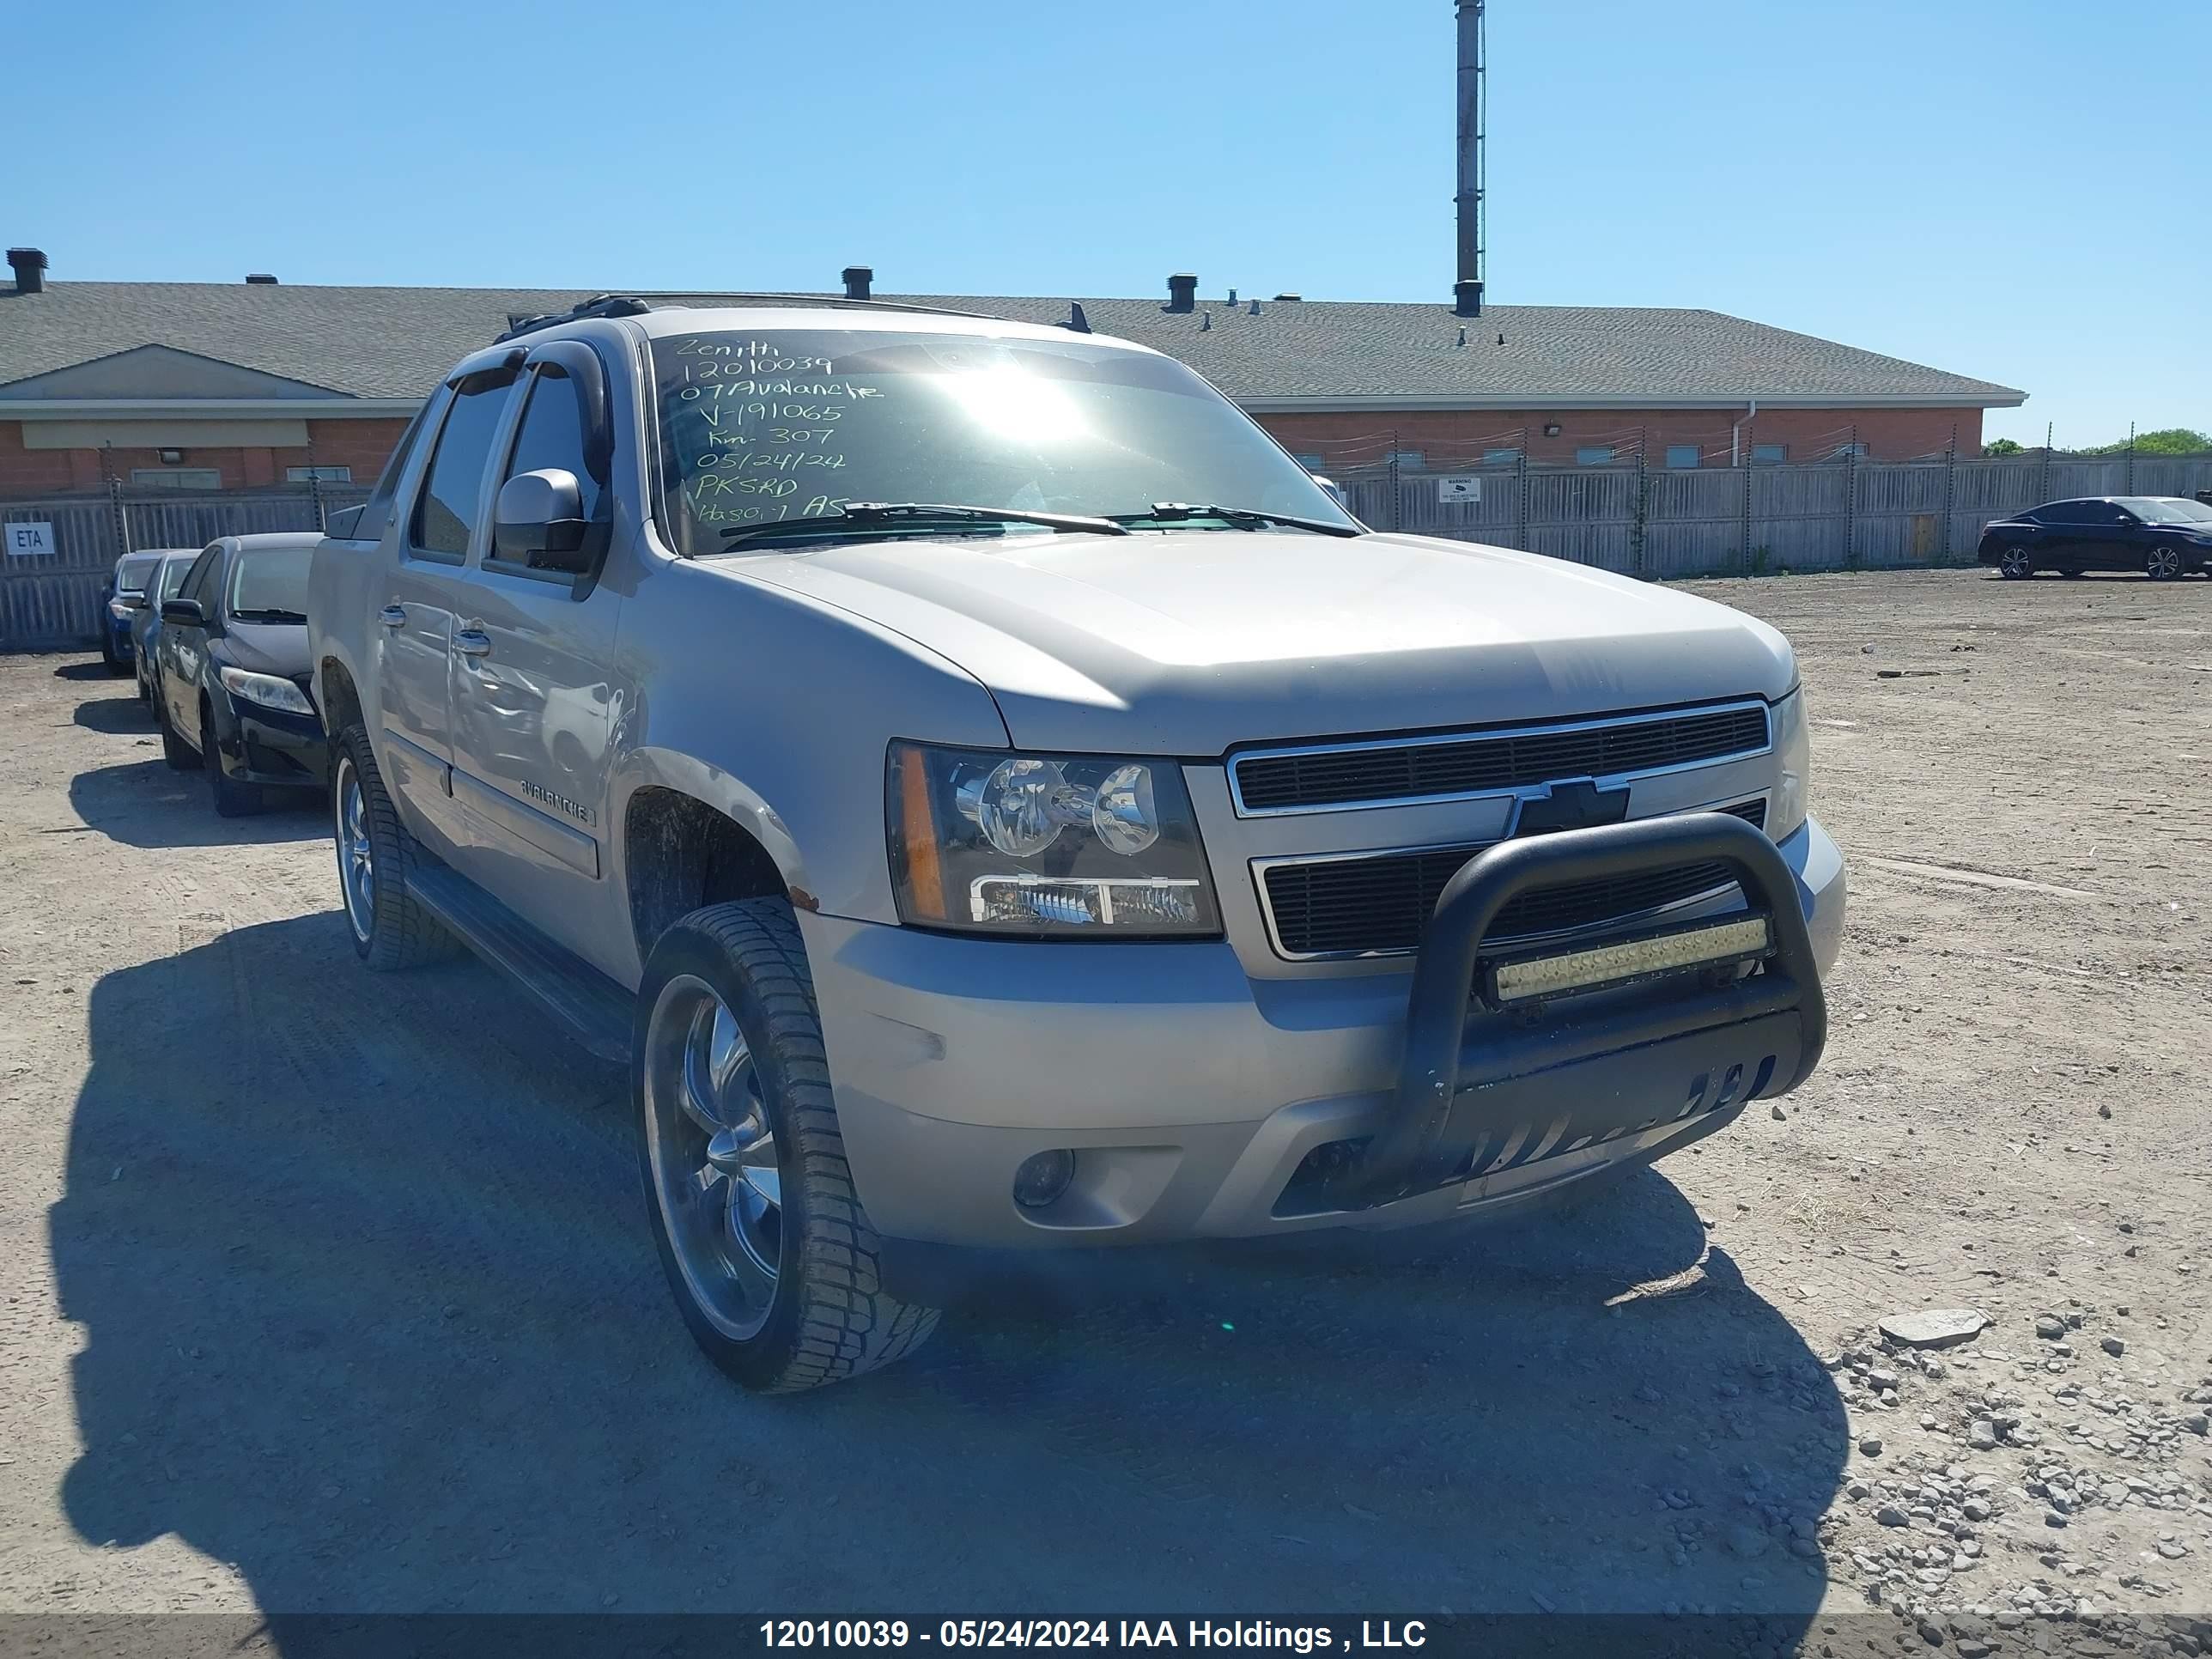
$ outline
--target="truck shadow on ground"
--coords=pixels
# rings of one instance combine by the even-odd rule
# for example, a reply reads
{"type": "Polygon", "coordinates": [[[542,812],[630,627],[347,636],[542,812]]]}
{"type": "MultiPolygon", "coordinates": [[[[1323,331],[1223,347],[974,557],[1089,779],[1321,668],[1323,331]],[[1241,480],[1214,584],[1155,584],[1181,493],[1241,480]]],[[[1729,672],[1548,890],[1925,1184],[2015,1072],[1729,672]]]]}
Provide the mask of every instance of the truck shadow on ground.
{"type": "Polygon", "coordinates": [[[253,927],[97,981],[89,1000],[91,1050],[50,1234],[63,1314],[84,1328],[73,1394],[84,1450],[64,1483],[65,1513],[85,1541],[131,1548],[168,1533],[236,1569],[270,1614],[405,1611],[1232,1613],[1719,1609],[1769,1613],[1781,1644],[1802,1631],[1826,1583],[1811,1528],[1842,1475],[1846,1419],[1827,1376],[1785,1317],[1748,1289],[1671,1182],[1644,1173],[1581,1215],[1514,1227],[1098,1255],[960,1310],[915,1361],[863,1382],[782,1401],[744,1396],[696,1354],[671,1308],[643,1220],[624,1079],[568,1048],[490,972],[466,961],[371,981],[331,914],[253,927]]]}
{"type": "Polygon", "coordinates": [[[156,738],[149,739],[149,758],[96,768],[73,775],[67,789],[71,806],[84,824],[125,845],[143,848],[191,848],[306,840],[331,834],[321,794],[307,789],[266,790],[264,808],[246,817],[226,820],[215,815],[206,777],[201,772],[173,770],[161,760],[156,738]]]}

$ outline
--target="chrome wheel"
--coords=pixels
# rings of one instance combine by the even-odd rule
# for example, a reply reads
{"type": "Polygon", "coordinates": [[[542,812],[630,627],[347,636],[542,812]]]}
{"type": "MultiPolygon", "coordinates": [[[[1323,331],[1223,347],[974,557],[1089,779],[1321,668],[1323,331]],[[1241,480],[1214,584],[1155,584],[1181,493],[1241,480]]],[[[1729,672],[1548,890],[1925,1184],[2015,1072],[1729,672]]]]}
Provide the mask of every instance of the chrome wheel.
{"type": "Polygon", "coordinates": [[[372,936],[374,915],[375,879],[374,854],[361,776],[349,758],[342,759],[333,797],[335,806],[335,836],[337,860],[347,915],[356,938],[366,945],[372,936]]]}
{"type": "Polygon", "coordinates": [[[733,1340],[744,1340],[760,1331],[772,1310],[782,1260],[783,1220],[778,1147],[762,1091],[757,1066],[734,1015],[713,988],[695,975],[679,975],[663,988],[650,1016],[643,1058],[644,1127],[653,1189],[679,1273],[697,1310],[719,1332],[733,1340]]]}
{"type": "Polygon", "coordinates": [[[2026,548],[2007,548],[2002,555],[2000,568],[2002,574],[2008,579],[2025,579],[2033,574],[2033,562],[2026,548]]]}
{"type": "Polygon", "coordinates": [[[2152,549],[2148,556],[2146,562],[2147,574],[2152,580],[2174,580],[2181,574],[2182,558],[2178,550],[2168,545],[2152,549]]]}

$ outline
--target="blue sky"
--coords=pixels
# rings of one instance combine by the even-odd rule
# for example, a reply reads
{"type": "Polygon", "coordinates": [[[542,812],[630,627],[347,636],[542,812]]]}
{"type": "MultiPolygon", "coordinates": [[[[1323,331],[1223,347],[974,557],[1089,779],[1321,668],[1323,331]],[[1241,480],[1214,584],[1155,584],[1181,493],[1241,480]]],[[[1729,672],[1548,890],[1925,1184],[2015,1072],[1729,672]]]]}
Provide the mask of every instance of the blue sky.
{"type": "MultiPolygon", "coordinates": [[[[292,283],[823,288],[846,263],[872,264],[885,290],[1152,295],[1170,270],[1196,270],[1203,287],[1350,299],[1443,299],[1453,263],[1454,30],[1449,0],[1120,0],[1114,5],[730,3],[623,9],[595,3],[148,4],[20,7],[7,26],[15,166],[0,201],[0,240],[46,248],[55,279],[231,280],[265,269],[292,283]]],[[[2084,7],[2045,0],[1862,0],[1844,7],[1796,0],[1491,0],[1490,295],[1498,302],[1707,306],[2028,389],[2025,409],[1992,413],[1989,434],[2081,444],[2124,436],[2128,422],[2212,428],[2211,4],[2187,0],[2084,7]]]]}

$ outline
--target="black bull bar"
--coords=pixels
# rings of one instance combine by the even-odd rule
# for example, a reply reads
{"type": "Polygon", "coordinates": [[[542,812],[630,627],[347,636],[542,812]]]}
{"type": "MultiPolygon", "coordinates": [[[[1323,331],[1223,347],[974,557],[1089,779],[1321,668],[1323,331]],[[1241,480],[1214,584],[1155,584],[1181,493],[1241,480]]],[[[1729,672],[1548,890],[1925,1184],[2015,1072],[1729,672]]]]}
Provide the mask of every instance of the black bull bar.
{"type": "MultiPolygon", "coordinates": [[[[1735,1114],[1749,1099],[1787,1094],[1812,1073],[1826,1041],[1826,1002],[1794,876],[1767,836],[1729,814],[1698,811],[1509,840],[1481,852],[1450,878],[1439,897],[1413,972],[1403,1055],[1390,1120],[1361,1154],[1348,1182],[1356,1206],[1382,1205],[1503,1167],[1700,1115],[1735,1114]],[[1482,991],[1486,935],[1505,905],[1531,890],[1628,876],[1656,868],[1710,860],[1733,870],[1752,914],[1767,917],[1769,947],[1747,976],[1675,974],[1636,993],[1504,1007],[1482,991]]],[[[1555,946],[1562,952],[1606,941],[1577,939],[1555,946]]]]}

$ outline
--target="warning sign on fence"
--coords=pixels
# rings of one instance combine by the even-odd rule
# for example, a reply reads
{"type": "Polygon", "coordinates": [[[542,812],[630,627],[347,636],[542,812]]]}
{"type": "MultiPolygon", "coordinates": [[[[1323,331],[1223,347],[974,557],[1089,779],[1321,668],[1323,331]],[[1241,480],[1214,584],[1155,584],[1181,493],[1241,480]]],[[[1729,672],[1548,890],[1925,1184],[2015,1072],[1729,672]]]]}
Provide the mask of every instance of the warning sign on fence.
{"type": "Polygon", "coordinates": [[[1438,498],[1443,502],[1479,503],[1481,499],[1481,481],[1479,476],[1465,475],[1449,475],[1437,477],[1438,498]]]}

